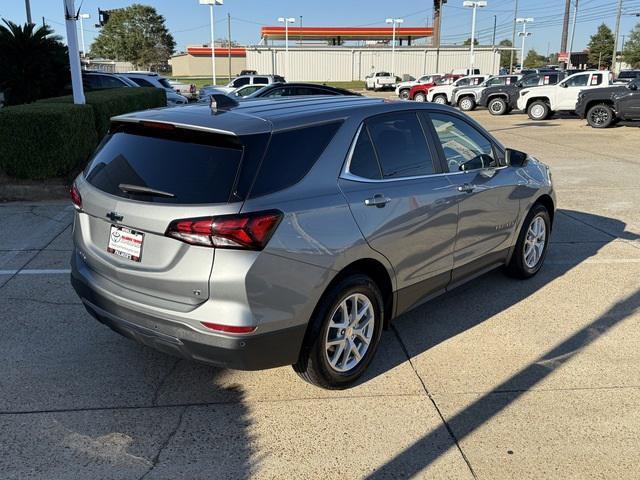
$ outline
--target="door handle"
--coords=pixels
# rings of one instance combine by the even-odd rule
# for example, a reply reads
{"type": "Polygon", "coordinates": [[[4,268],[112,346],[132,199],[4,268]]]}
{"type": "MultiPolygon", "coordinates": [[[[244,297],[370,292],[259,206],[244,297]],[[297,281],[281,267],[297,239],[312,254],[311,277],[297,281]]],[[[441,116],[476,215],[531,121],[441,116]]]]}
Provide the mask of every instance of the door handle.
{"type": "Polygon", "coordinates": [[[477,186],[467,183],[465,183],[461,185],[457,187],[457,188],[459,192],[470,193],[474,191],[476,187],[477,186]]]}
{"type": "Polygon", "coordinates": [[[376,194],[371,198],[365,199],[364,203],[365,203],[366,206],[377,206],[375,207],[381,208],[385,206],[390,200],[390,198],[386,197],[382,194],[376,194]]]}

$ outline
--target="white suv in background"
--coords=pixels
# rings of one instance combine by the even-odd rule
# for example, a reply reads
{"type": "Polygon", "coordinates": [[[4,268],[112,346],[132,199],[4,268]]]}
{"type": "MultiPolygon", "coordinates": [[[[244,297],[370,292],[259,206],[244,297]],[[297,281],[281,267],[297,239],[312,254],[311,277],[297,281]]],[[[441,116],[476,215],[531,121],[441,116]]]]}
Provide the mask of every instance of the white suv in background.
{"type": "Polygon", "coordinates": [[[120,75],[130,80],[141,87],[153,87],[163,89],[166,91],[167,101],[168,106],[182,105],[188,103],[188,99],[182,95],[178,94],[167,79],[153,72],[132,71],[132,72],[121,73],[120,75]]]}
{"type": "Polygon", "coordinates": [[[442,104],[449,104],[452,100],[452,94],[455,88],[474,86],[479,85],[487,79],[490,75],[472,75],[470,76],[463,77],[450,84],[438,85],[431,89],[429,91],[427,95],[427,101],[442,104]]]}
{"type": "Polygon", "coordinates": [[[444,76],[441,74],[429,74],[421,76],[420,78],[414,80],[401,82],[396,85],[395,92],[398,97],[402,99],[409,99],[409,92],[412,87],[419,84],[425,84],[434,83],[438,80],[444,76]]]}

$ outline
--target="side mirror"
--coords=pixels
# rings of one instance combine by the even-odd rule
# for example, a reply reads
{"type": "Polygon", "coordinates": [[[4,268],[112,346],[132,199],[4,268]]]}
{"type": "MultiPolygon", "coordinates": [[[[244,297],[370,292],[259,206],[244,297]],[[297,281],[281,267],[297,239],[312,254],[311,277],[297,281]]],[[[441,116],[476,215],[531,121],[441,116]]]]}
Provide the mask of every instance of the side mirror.
{"type": "Polygon", "coordinates": [[[528,160],[528,154],[517,150],[507,148],[505,151],[505,157],[507,165],[515,167],[524,167],[528,160]]]}
{"type": "Polygon", "coordinates": [[[637,90],[638,88],[638,84],[632,82],[628,84],[628,88],[631,90],[637,90]]]}
{"type": "Polygon", "coordinates": [[[566,82],[564,83],[559,84],[560,87],[564,88],[568,88],[568,86],[566,82]]]}

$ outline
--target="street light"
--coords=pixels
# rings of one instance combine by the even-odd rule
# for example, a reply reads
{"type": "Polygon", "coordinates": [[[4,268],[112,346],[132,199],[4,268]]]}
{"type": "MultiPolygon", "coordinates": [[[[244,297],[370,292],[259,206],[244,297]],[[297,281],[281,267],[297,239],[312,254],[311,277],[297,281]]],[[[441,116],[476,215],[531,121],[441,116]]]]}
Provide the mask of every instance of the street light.
{"type": "Polygon", "coordinates": [[[199,0],[199,4],[204,5],[208,5],[210,8],[210,22],[211,44],[211,50],[212,72],[212,83],[215,87],[216,83],[216,76],[215,53],[215,47],[214,24],[214,5],[223,5],[223,0],[199,0]]]}
{"type": "Polygon", "coordinates": [[[85,58],[86,56],[85,43],[84,34],[83,23],[83,19],[89,19],[91,15],[86,13],[82,13],[78,15],[80,26],[81,38],[82,54],[85,58]]]}
{"type": "Polygon", "coordinates": [[[289,23],[295,23],[295,18],[291,17],[280,17],[277,19],[279,23],[284,23],[285,27],[285,55],[286,59],[285,60],[286,64],[285,77],[288,78],[289,74],[289,61],[288,38],[288,27],[289,23]]]}
{"type": "Polygon", "coordinates": [[[388,18],[384,21],[388,24],[392,24],[392,75],[396,76],[395,75],[395,54],[396,32],[396,25],[403,24],[404,20],[400,18],[388,18]]]}
{"type": "Polygon", "coordinates": [[[517,18],[515,23],[519,23],[523,24],[523,30],[517,34],[522,37],[521,56],[521,70],[525,69],[524,68],[524,63],[525,55],[524,57],[525,47],[525,38],[533,34],[530,32],[526,32],[526,24],[534,21],[534,18],[517,18]]]}
{"type": "Polygon", "coordinates": [[[473,70],[475,58],[474,53],[475,33],[476,15],[476,11],[478,7],[482,8],[487,6],[487,2],[483,0],[476,1],[466,0],[463,3],[463,7],[469,7],[473,9],[472,17],[472,21],[471,40],[470,44],[469,75],[473,74],[473,70]]]}

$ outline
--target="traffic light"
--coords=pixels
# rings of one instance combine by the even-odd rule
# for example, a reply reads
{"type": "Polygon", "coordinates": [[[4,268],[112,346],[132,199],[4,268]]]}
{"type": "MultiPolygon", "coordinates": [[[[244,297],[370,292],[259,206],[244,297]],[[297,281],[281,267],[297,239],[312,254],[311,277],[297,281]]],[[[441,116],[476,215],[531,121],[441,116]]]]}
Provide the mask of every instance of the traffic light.
{"type": "Polygon", "coordinates": [[[98,28],[102,27],[108,23],[111,11],[109,10],[102,10],[98,7],[98,23],[94,26],[98,28]]]}

